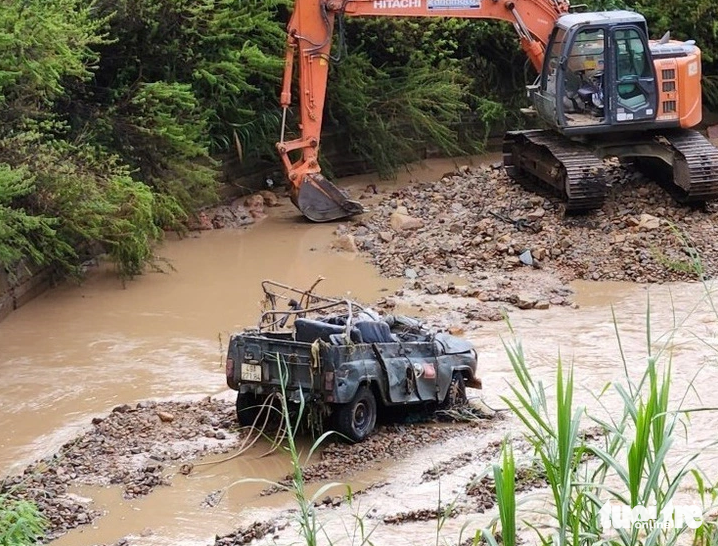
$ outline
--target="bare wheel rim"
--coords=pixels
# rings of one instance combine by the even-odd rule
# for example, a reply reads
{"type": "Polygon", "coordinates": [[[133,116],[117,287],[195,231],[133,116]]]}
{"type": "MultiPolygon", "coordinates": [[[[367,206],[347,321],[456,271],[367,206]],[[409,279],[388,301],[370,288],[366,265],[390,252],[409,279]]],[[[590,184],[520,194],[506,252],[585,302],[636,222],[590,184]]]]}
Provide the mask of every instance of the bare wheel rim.
{"type": "Polygon", "coordinates": [[[370,412],[365,402],[361,400],[357,405],[354,411],[353,419],[354,425],[357,430],[362,430],[368,425],[369,417],[370,412]]]}

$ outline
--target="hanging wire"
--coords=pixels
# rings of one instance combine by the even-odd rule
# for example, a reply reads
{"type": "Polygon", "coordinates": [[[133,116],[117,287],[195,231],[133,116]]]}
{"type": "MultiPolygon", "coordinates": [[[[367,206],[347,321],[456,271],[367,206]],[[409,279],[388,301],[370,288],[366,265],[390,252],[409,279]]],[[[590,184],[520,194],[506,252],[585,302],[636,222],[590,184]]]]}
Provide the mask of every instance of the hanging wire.
{"type": "MultiPolygon", "coordinates": [[[[346,6],[350,0],[344,0],[337,13],[336,19],[337,23],[338,45],[338,52],[336,56],[320,54],[320,56],[333,62],[340,63],[347,52],[346,35],[344,20],[344,15],[346,6]]],[[[304,36],[295,33],[295,38],[309,43],[312,47],[307,49],[307,53],[316,53],[330,42],[332,38],[331,27],[326,3],[322,2],[320,8],[321,16],[325,26],[326,34],[325,38],[321,43],[317,43],[304,36]]]]}

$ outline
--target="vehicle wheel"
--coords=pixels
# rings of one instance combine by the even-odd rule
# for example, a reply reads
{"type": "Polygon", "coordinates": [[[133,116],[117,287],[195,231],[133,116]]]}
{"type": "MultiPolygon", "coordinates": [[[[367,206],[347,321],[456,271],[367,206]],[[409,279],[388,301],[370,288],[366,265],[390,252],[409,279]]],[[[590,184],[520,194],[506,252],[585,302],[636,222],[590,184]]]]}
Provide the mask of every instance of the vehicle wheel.
{"type": "Polygon", "coordinates": [[[468,399],[466,395],[466,388],[462,372],[456,371],[453,373],[451,382],[445,399],[442,405],[444,409],[450,409],[454,407],[459,407],[468,404],[468,399]]]}
{"type": "Polygon", "coordinates": [[[250,426],[254,424],[256,419],[259,414],[260,407],[260,402],[255,394],[251,393],[238,393],[236,403],[237,420],[240,426],[250,426]]]}
{"type": "Polygon", "coordinates": [[[377,405],[375,397],[368,387],[362,385],[357,392],[353,400],[349,403],[337,406],[335,410],[335,424],[338,432],[347,437],[354,442],[359,442],[365,439],[373,430],[375,426],[377,413],[377,405]]]}

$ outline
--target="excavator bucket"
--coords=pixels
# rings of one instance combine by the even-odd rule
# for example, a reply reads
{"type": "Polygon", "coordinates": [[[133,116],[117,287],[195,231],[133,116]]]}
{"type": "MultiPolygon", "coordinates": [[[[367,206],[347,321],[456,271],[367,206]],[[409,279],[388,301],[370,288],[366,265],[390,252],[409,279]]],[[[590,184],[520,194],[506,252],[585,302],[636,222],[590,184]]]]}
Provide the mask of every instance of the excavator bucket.
{"type": "Polygon", "coordinates": [[[299,186],[292,189],[292,201],[305,217],[314,222],[325,222],[360,214],[364,212],[363,206],[358,202],[350,199],[344,191],[338,188],[319,173],[312,173],[304,176],[299,186]]]}

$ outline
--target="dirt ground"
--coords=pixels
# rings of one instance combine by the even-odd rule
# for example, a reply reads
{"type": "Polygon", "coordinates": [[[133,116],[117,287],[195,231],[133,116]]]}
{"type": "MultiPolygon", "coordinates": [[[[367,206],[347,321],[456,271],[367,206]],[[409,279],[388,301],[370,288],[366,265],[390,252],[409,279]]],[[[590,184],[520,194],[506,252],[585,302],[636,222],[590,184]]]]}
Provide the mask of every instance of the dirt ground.
{"type": "Polygon", "coordinates": [[[54,538],[79,525],[88,524],[101,514],[91,509],[87,500],[67,492],[70,486],[83,485],[122,485],[125,499],[148,495],[155,487],[169,484],[172,477],[165,470],[179,461],[187,461],[206,454],[224,452],[236,447],[241,435],[235,430],[234,407],[224,402],[206,399],[199,402],[145,402],[135,406],[123,405],[116,407],[108,416],[94,418],[90,430],[62,446],[58,452],[25,468],[22,473],[6,479],[0,486],[0,494],[35,501],[49,521],[48,539],[54,538]]]}
{"type": "MultiPolygon", "coordinates": [[[[27,467],[23,473],[3,484],[3,494],[35,500],[51,523],[46,539],[50,540],[77,526],[91,524],[103,515],[90,507],[87,500],[67,492],[69,487],[81,484],[120,484],[127,499],[151,494],[156,487],[171,487],[177,473],[186,473],[202,455],[235,451],[243,437],[233,423],[234,404],[221,400],[205,399],[197,402],[146,403],[135,407],[119,406],[105,417],[93,419],[93,429],[63,446],[55,455],[27,467]]],[[[341,518],[350,518],[360,510],[365,496],[384,496],[384,511],[373,509],[364,514],[367,526],[400,527],[407,524],[445,519],[453,520],[465,514],[483,514],[495,507],[496,497],[493,482],[485,472],[499,457],[503,438],[513,425],[501,411],[491,418],[472,417],[458,422],[437,422],[437,416],[420,423],[395,422],[382,425],[370,438],[359,444],[329,443],[323,450],[319,461],[303,468],[305,484],[348,479],[363,469],[381,462],[403,460],[417,488],[410,495],[403,491],[408,475],[397,474],[394,480],[377,482],[362,490],[342,495],[322,496],[313,503],[319,514],[332,510],[341,518]],[[426,508],[427,493],[437,488],[450,500],[432,508],[426,508]]],[[[214,546],[244,545],[256,539],[293,541],[296,533],[296,507],[270,511],[266,516],[215,540],[214,546]]],[[[516,491],[525,492],[545,486],[545,477],[530,462],[528,442],[519,439],[513,444],[519,462],[516,491]]],[[[206,510],[221,500],[221,494],[208,495],[206,510]]],[[[127,546],[134,543],[130,537],[118,540],[112,546],[127,546]]],[[[267,488],[261,495],[275,495],[279,488],[267,488]]],[[[291,475],[278,482],[291,487],[291,475]]]]}
{"type": "MultiPolygon", "coordinates": [[[[6,480],[0,489],[0,494],[36,501],[50,523],[46,538],[50,540],[77,526],[90,524],[103,514],[91,508],[89,500],[67,492],[74,485],[121,485],[126,500],[148,495],[157,487],[169,487],[178,473],[189,473],[200,456],[236,451],[248,433],[245,429],[239,430],[234,419],[234,403],[207,398],[197,402],[147,402],[134,406],[119,406],[106,416],[93,419],[91,430],[67,443],[55,454],[29,466],[20,474],[6,480]]],[[[490,419],[474,418],[468,421],[439,427],[434,417],[425,416],[422,423],[395,422],[383,425],[366,441],[353,445],[339,442],[329,443],[322,451],[320,460],[304,468],[302,473],[307,484],[347,478],[357,472],[381,461],[398,459],[427,446],[439,445],[451,439],[474,434],[492,427],[501,420],[500,416],[490,419]]],[[[245,544],[252,538],[271,531],[281,524],[284,514],[219,539],[216,544],[245,544]]],[[[347,500],[337,496],[323,498],[318,504],[325,508],[337,507],[347,500]]],[[[393,523],[417,518],[415,514],[399,514],[393,523]]],[[[437,479],[437,471],[430,468],[425,470],[426,480],[437,479]]],[[[267,496],[281,491],[282,487],[268,487],[261,494],[267,496]]],[[[277,479],[278,485],[290,487],[292,476],[277,479]]],[[[219,501],[209,494],[206,501],[209,506],[219,501]]],[[[495,445],[490,453],[499,452],[495,445]]],[[[127,544],[124,539],[116,544],[127,544]]]]}

